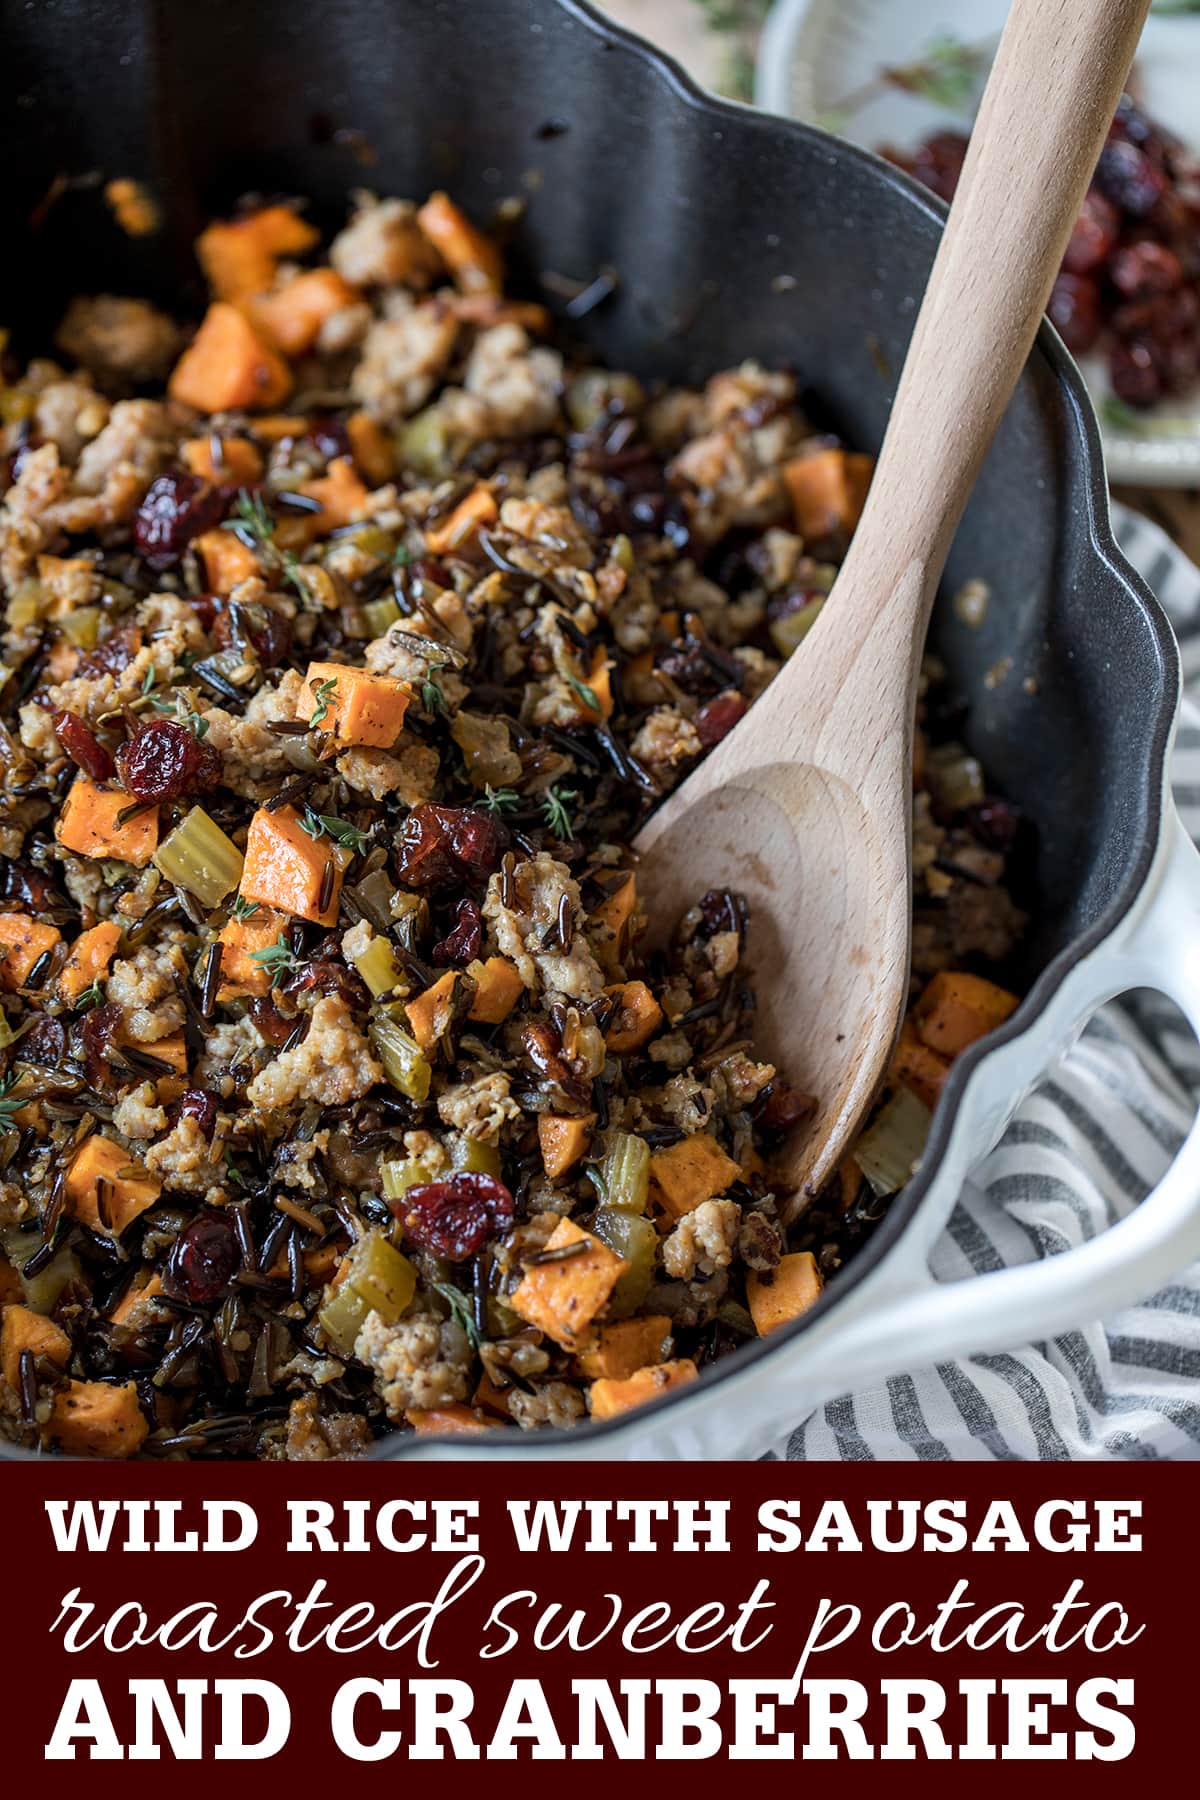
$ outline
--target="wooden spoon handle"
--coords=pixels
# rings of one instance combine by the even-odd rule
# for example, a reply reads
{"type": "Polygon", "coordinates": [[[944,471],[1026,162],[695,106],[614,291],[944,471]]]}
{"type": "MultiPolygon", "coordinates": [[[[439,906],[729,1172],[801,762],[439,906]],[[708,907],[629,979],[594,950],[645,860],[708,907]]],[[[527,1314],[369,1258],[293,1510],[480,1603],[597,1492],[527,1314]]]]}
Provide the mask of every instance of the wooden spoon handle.
{"type": "Polygon", "coordinates": [[[919,618],[911,619],[914,636],[921,636],[951,540],[989,443],[1025,363],[1136,48],[1150,0],[1013,0],[904,367],[868,501],[838,583],[837,632],[865,638],[876,610],[918,566],[922,579],[902,583],[919,618]]]}

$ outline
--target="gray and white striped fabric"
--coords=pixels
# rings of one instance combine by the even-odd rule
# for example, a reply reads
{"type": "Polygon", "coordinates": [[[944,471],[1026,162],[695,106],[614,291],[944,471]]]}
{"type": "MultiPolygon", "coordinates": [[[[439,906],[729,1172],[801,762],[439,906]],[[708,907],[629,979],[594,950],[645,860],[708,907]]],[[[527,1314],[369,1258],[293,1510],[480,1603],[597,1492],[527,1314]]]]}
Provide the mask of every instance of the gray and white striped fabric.
{"type": "MultiPolygon", "coordinates": [[[[1046,1343],[894,1376],[881,1386],[827,1404],[774,1446],[774,1454],[798,1460],[1076,1460],[1200,1458],[1200,1269],[1197,1264],[1144,1304],[1046,1343]]],[[[949,1280],[1047,1256],[1089,1239],[1134,1207],[1167,1168],[1200,1105],[1200,1049],[1179,1014],[1160,996],[1140,995],[1103,1009],[1018,1112],[1000,1144],[973,1172],[931,1261],[935,1276],[949,1280]]],[[[1191,836],[1200,842],[1200,573],[1154,524],[1122,508],[1114,508],[1115,530],[1124,551],[1153,587],[1176,626],[1183,652],[1186,700],[1172,769],[1176,796],[1191,836]]]]}

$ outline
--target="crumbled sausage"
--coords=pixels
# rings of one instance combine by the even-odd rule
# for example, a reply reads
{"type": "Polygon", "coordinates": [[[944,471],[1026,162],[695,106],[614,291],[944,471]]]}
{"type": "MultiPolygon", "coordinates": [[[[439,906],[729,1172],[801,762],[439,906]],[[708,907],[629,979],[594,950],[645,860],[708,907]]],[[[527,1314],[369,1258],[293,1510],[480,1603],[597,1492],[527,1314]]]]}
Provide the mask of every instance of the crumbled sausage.
{"type": "Polygon", "coordinates": [[[389,1325],[374,1310],[367,1318],[355,1344],[355,1356],[374,1371],[378,1390],[391,1417],[400,1419],[407,1409],[424,1410],[460,1402],[466,1397],[471,1348],[465,1333],[454,1321],[442,1322],[426,1314],[389,1325]]]}
{"type": "Polygon", "coordinates": [[[510,1078],[500,1071],[450,1087],[438,1098],[437,1107],[439,1117],[444,1124],[461,1131],[469,1138],[485,1142],[496,1142],[506,1123],[521,1116],[521,1107],[510,1097],[510,1078]]]}
{"type": "Polygon", "coordinates": [[[695,726],[674,707],[657,707],[636,733],[632,746],[633,754],[651,770],[670,770],[700,754],[702,746],[695,726]]]}
{"type": "Polygon", "coordinates": [[[299,1046],[282,1052],[247,1085],[246,1098],[253,1107],[280,1109],[297,1101],[315,1101],[328,1106],[343,1105],[359,1097],[384,1076],[344,999],[335,994],[321,998],[312,1010],[308,1031],[299,1046]]]}
{"type": "Polygon", "coordinates": [[[113,961],[106,987],[106,999],[124,1009],[126,1031],[135,1042],[148,1045],[177,1031],[185,1020],[184,1004],[178,993],[177,983],[188,978],[188,968],[177,941],[159,941],[140,945],[129,958],[113,961]]]}
{"type": "Polygon", "coordinates": [[[566,1428],[583,1416],[586,1410],[582,1393],[578,1387],[565,1381],[550,1381],[528,1393],[514,1386],[507,1392],[506,1401],[509,1414],[524,1431],[544,1425],[553,1428],[566,1428]]]}
{"type": "Polygon", "coordinates": [[[603,975],[581,932],[584,916],[577,884],[566,866],[543,852],[518,865],[513,880],[516,904],[512,909],[503,903],[501,876],[491,876],[483,909],[498,951],[515,963],[527,988],[534,989],[540,980],[545,989],[583,1000],[597,999],[605,986],[603,975]],[[548,946],[557,930],[563,897],[574,931],[569,951],[548,946]]]}
{"type": "Polygon", "coordinates": [[[222,1141],[217,1133],[210,1142],[199,1120],[189,1114],[183,1114],[165,1138],[150,1146],[145,1155],[145,1165],[148,1171],[159,1178],[166,1190],[205,1195],[213,1189],[222,1166],[222,1141]]]}
{"type": "Polygon", "coordinates": [[[114,1109],[112,1121],[116,1130],[129,1139],[150,1139],[166,1129],[167,1121],[165,1109],[157,1103],[154,1083],[147,1081],[127,1092],[114,1109]]]}
{"type": "Polygon", "coordinates": [[[684,1216],[662,1244],[662,1262],[667,1274],[679,1280],[690,1280],[697,1274],[708,1276],[731,1265],[741,1222],[741,1209],[737,1202],[727,1199],[711,1199],[705,1201],[684,1216]]]}
{"type": "Polygon", "coordinates": [[[356,195],[357,210],[329,247],[329,261],[345,280],[357,287],[388,287],[400,284],[421,288],[428,286],[441,261],[417,224],[415,203],[405,199],[391,198],[381,201],[362,191],[356,195]]]}
{"type": "Polygon", "coordinates": [[[351,377],[352,392],[373,416],[384,422],[393,422],[417,411],[428,398],[454,350],[459,328],[457,318],[438,299],[415,304],[406,299],[402,307],[396,299],[389,316],[374,323],[365,335],[361,357],[351,377]]]}
{"type": "Polygon", "coordinates": [[[57,347],[103,381],[137,385],[163,378],[179,350],[180,332],[175,322],[142,299],[102,295],[76,297],[69,306],[56,335],[57,347]]]}
{"type": "Polygon", "coordinates": [[[372,1441],[369,1426],[360,1414],[322,1410],[319,1395],[308,1393],[295,1398],[289,1407],[285,1445],[286,1460],[301,1462],[350,1459],[364,1454],[372,1441]]]}

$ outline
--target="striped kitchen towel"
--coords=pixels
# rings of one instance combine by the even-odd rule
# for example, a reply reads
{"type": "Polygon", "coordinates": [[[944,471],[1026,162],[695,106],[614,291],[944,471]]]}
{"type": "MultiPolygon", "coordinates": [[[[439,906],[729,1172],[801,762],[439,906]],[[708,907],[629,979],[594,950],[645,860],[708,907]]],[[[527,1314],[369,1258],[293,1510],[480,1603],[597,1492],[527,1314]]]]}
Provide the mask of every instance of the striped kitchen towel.
{"type": "MultiPolygon", "coordinates": [[[[774,1446],[775,1454],[797,1460],[1032,1460],[1179,1459],[1200,1457],[1200,1269],[1197,1264],[1142,1304],[1047,1342],[896,1375],[883,1385],[828,1403],[774,1446]]],[[[1104,1008],[1018,1111],[1000,1143],[973,1172],[930,1262],[935,1276],[948,1281],[1053,1254],[1093,1237],[1138,1204],[1168,1166],[1200,1105],[1200,1048],[1177,1012],[1162,996],[1141,994],[1104,1008]]],[[[1158,595],[1178,631],[1183,653],[1185,698],[1172,773],[1176,798],[1192,838],[1200,842],[1200,572],[1153,523],[1117,506],[1113,522],[1120,545],[1158,595]]]]}

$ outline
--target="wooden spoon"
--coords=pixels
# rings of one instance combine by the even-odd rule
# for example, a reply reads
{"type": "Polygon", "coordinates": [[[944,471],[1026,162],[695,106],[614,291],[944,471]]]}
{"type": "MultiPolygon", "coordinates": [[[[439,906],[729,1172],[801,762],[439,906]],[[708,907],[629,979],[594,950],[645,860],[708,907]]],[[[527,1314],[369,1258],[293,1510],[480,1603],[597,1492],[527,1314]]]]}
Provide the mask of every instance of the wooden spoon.
{"type": "Polygon", "coordinates": [[[829,600],[808,637],[748,716],[648,821],[639,836],[640,880],[655,916],[673,920],[707,888],[728,887],[745,894],[751,910],[748,956],[761,1004],[755,1036],[792,1084],[818,1097],[818,1112],[785,1146],[781,1171],[793,1190],[793,1216],[832,1173],[877,1092],[897,1037],[907,995],[910,951],[912,753],[916,689],[929,612],[953,536],[981,462],[1025,362],[1133,56],[1149,0],[1014,0],[913,336],[865,509],[829,600]]]}

